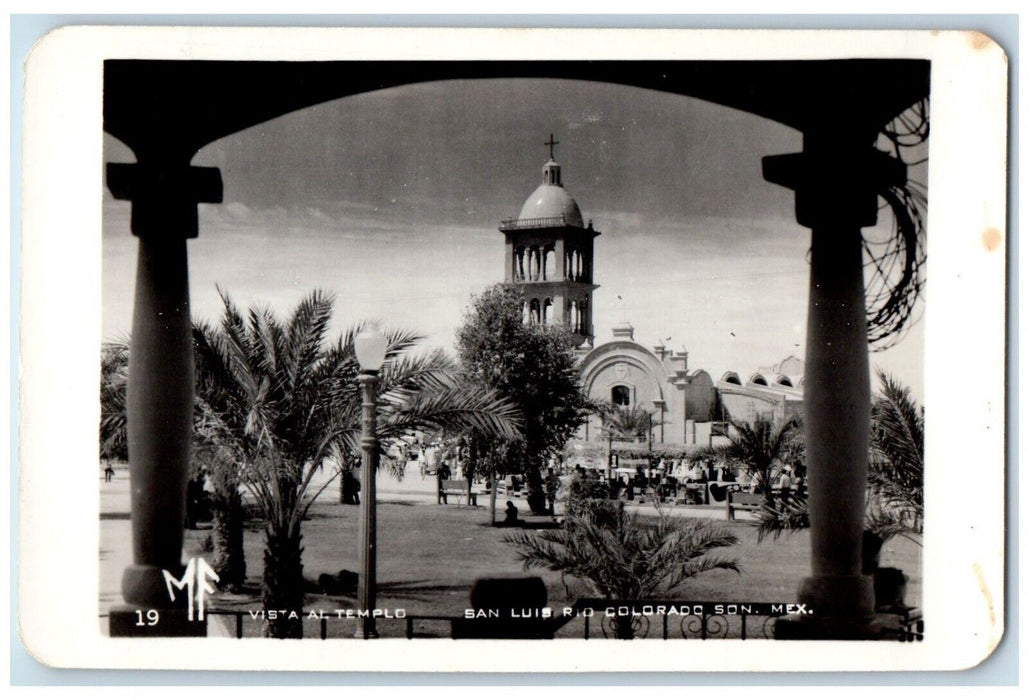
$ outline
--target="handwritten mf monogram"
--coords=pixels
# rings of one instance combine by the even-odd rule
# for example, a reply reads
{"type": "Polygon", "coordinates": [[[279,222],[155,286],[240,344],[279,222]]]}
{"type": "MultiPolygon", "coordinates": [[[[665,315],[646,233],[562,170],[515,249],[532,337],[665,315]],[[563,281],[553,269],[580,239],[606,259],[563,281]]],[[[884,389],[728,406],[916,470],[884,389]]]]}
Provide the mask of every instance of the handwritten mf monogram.
{"type": "Polygon", "coordinates": [[[205,595],[215,593],[215,589],[210,582],[217,582],[220,578],[201,556],[190,559],[181,579],[177,579],[165,569],[163,574],[170,598],[174,602],[176,597],[175,590],[185,590],[188,601],[188,620],[194,620],[194,603],[195,603],[199,620],[204,620],[205,606],[205,595]]]}

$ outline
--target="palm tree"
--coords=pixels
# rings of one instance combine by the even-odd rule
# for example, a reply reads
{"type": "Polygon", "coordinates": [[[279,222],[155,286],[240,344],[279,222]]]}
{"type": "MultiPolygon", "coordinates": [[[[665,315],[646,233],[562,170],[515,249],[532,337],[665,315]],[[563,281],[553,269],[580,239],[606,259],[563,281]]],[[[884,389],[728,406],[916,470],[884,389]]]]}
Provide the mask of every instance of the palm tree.
{"type": "Polygon", "coordinates": [[[911,398],[909,389],[883,370],[877,369],[881,392],[873,404],[872,410],[868,481],[868,507],[866,517],[866,528],[884,541],[895,535],[921,534],[923,527],[924,419],[923,410],[911,398]]]}
{"type": "MultiPolygon", "coordinates": [[[[284,322],[265,309],[251,308],[245,317],[223,291],[224,315],[219,331],[206,340],[217,370],[209,375],[222,385],[222,391],[202,403],[204,439],[225,449],[237,478],[262,511],[266,523],[263,586],[264,609],[301,611],[304,600],[301,522],[324,487],[314,490],[311,482],[319,469],[339,470],[344,462],[359,450],[361,396],[356,380],[359,370],[352,345],[358,326],[330,345],[325,342],[333,304],[332,297],[317,290],[307,296],[284,322]]],[[[412,333],[389,332],[386,362],[381,373],[379,404],[379,434],[384,447],[418,430],[473,429],[511,439],[518,435],[517,411],[490,392],[457,383],[454,365],[441,351],[416,358],[403,354],[421,339],[412,333]]],[[[267,637],[302,637],[302,619],[278,616],[268,622],[267,637]]]]}
{"type": "MultiPolygon", "coordinates": [[[[210,437],[210,432],[202,406],[218,406],[221,416],[231,415],[224,405],[234,398],[227,392],[232,385],[217,373],[227,374],[228,359],[223,355],[218,355],[211,344],[214,331],[204,324],[196,324],[193,333],[194,337],[196,376],[196,404],[192,450],[191,479],[206,474],[214,486],[212,502],[214,519],[213,536],[214,552],[213,567],[219,576],[219,586],[232,589],[242,585],[245,578],[245,564],[242,545],[242,504],[239,492],[239,481],[229,452],[210,437]]],[[[103,344],[101,358],[101,391],[100,456],[108,463],[114,459],[128,460],[126,397],[128,370],[129,345],[128,340],[103,344]]]]}
{"type": "Polygon", "coordinates": [[[785,455],[792,432],[796,426],[795,419],[789,418],[781,422],[777,422],[764,418],[757,418],[752,423],[732,422],[734,434],[730,435],[730,443],[726,448],[726,455],[742,464],[751,478],[756,477],[758,487],[764,495],[766,504],[771,506],[774,502],[771,491],[773,468],[785,455]]]}
{"type": "Polygon", "coordinates": [[[243,546],[243,530],[244,518],[241,488],[241,471],[248,458],[257,452],[257,444],[246,435],[245,393],[235,379],[232,368],[232,359],[219,330],[203,322],[196,321],[193,326],[194,355],[196,383],[194,433],[194,455],[201,462],[213,488],[212,500],[213,522],[212,534],[213,552],[212,568],[219,574],[219,586],[233,591],[243,585],[247,573],[243,546]]]}
{"type": "MultiPolygon", "coordinates": [[[[518,533],[507,536],[504,541],[516,548],[525,569],[541,567],[580,579],[594,596],[612,600],[640,600],[669,595],[689,579],[701,573],[717,569],[740,570],[736,561],[711,550],[738,544],[738,539],[727,529],[702,520],[671,517],[662,513],[656,522],[647,522],[626,511],[623,503],[614,508],[602,501],[593,507],[569,509],[564,526],[560,529],[518,533]]],[[[619,638],[628,639],[633,637],[633,617],[626,616],[615,619],[615,633],[619,638]]]]}
{"type": "MultiPolygon", "coordinates": [[[[911,398],[909,389],[881,369],[876,370],[881,390],[872,405],[865,521],[865,570],[874,570],[880,547],[893,536],[904,536],[919,545],[919,540],[910,535],[921,535],[923,524],[924,424],[923,409],[911,398]]],[[[794,495],[789,498],[762,506],[758,533],[759,540],[769,533],[776,537],[783,532],[790,532],[810,526],[807,499],[794,495]]]]}
{"type": "Polygon", "coordinates": [[[627,407],[611,403],[600,407],[602,422],[601,431],[608,439],[608,467],[610,468],[612,460],[613,441],[620,440],[642,441],[648,440],[653,426],[653,415],[640,407],[627,407]]]}
{"type": "Polygon", "coordinates": [[[614,404],[610,404],[602,408],[603,432],[614,439],[645,441],[653,424],[653,414],[640,407],[630,408],[614,404]]]}
{"type": "Polygon", "coordinates": [[[110,342],[103,345],[101,349],[101,371],[100,394],[101,413],[100,432],[100,457],[109,464],[114,459],[126,460],[128,455],[126,412],[126,392],[128,369],[128,342],[110,342]]]}

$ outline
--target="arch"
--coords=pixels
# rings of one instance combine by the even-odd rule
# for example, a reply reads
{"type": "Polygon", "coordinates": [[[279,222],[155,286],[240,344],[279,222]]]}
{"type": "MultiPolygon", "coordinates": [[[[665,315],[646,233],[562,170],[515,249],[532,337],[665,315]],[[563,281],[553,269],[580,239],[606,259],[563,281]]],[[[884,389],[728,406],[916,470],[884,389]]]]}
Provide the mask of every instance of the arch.
{"type": "MultiPolygon", "coordinates": [[[[664,381],[668,372],[657,357],[646,348],[632,341],[616,341],[605,343],[591,350],[582,360],[580,366],[583,385],[588,394],[596,396],[606,395],[612,385],[626,382],[615,377],[605,384],[601,380],[606,371],[621,363],[623,363],[646,378],[643,383],[654,396],[662,400],[666,399],[664,381]]],[[[637,388],[643,385],[639,382],[635,382],[637,388]]]]}
{"type": "Polygon", "coordinates": [[[776,384],[782,386],[793,388],[794,386],[793,382],[789,376],[783,375],[779,375],[776,379],[776,384]]]}
{"type": "Polygon", "coordinates": [[[719,381],[722,383],[734,384],[737,385],[742,386],[742,382],[738,374],[732,371],[728,371],[723,374],[719,381]]]}
{"type": "Polygon", "coordinates": [[[755,373],[748,379],[748,383],[763,386],[769,386],[769,383],[767,379],[763,374],[759,373],[755,373]]]}
{"type": "Polygon", "coordinates": [[[519,281],[525,281],[525,246],[518,246],[515,251],[515,263],[514,278],[519,281]]]}
{"type": "Polygon", "coordinates": [[[435,81],[483,78],[520,78],[588,80],[690,96],[771,119],[802,131],[820,126],[820,110],[804,108],[809,100],[826,101],[825,90],[807,98],[806,93],[783,89],[783,85],[823,85],[833,94],[853,95],[852,100],[874,96],[873,104],[866,105],[866,120],[879,125],[929,93],[929,61],[908,59],[790,62],[749,60],[737,61],[657,61],[633,64],[631,70],[614,70],[603,62],[584,60],[556,61],[362,61],[361,70],[355,72],[352,61],[299,62],[241,61],[179,61],[107,60],[104,73],[104,129],[139,154],[157,134],[175,133],[180,149],[193,154],[205,144],[281,115],[327,101],[388,88],[435,81]],[[207,105],[207,119],[195,119],[195,105],[207,105]]]}
{"type": "Polygon", "coordinates": [[[541,308],[539,299],[534,298],[530,301],[529,310],[530,322],[536,324],[540,323],[541,308]]]}
{"type": "Polygon", "coordinates": [[[548,325],[554,323],[553,310],[552,312],[553,300],[547,297],[543,302],[542,307],[542,323],[548,325]]]}
{"type": "Polygon", "coordinates": [[[542,276],[542,280],[547,280],[553,276],[554,254],[554,247],[545,247],[543,253],[542,276]]]}

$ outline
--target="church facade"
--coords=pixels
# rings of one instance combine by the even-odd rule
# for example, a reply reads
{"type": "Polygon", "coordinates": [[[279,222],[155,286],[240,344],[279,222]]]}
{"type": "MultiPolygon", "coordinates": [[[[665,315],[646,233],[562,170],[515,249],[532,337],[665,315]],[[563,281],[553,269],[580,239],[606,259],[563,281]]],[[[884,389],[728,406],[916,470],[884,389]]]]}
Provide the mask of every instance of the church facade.
{"type": "MultiPolygon", "coordinates": [[[[543,164],[543,181],[525,202],[517,218],[502,221],[498,230],[505,235],[505,281],[517,285],[523,296],[523,318],[526,323],[563,324],[574,332],[580,355],[580,369],[586,393],[600,403],[641,409],[653,415],[651,442],[657,448],[679,446],[686,450],[725,442],[729,421],[750,422],[759,418],[782,420],[803,415],[803,361],[793,356],[749,374],[727,371],[716,380],[704,369],[689,367],[687,351],[671,351],[660,343],[647,346],[636,340],[633,326],[626,321],[612,327],[612,340],[596,345],[592,307],[593,293],[598,287],[593,278],[593,241],[601,232],[593,228],[592,220],[584,226],[581,210],[562,182],[560,165],[553,158],[553,146],[558,143],[550,136],[550,158],[543,164]]],[[[600,416],[592,416],[580,431],[579,440],[589,443],[606,441],[600,416]]]]}

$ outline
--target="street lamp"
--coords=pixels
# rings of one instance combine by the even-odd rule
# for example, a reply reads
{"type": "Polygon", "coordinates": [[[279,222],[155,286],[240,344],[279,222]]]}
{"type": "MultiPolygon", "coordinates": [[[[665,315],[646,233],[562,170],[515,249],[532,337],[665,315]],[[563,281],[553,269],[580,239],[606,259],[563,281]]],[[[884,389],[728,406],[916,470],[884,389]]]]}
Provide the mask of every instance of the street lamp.
{"type": "Polygon", "coordinates": [[[358,609],[364,612],[356,636],[365,639],[377,637],[374,614],[376,591],[376,498],[375,479],[378,466],[378,441],[376,431],[376,391],[379,380],[379,371],[384,361],[388,341],[378,329],[372,328],[361,331],[354,340],[355,353],[361,370],[358,380],[362,390],[362,481],[364,485],[365,496],[362,502],[362,517],[360,523],[359,551],[360,571],[358,590],[358,609]]]}

